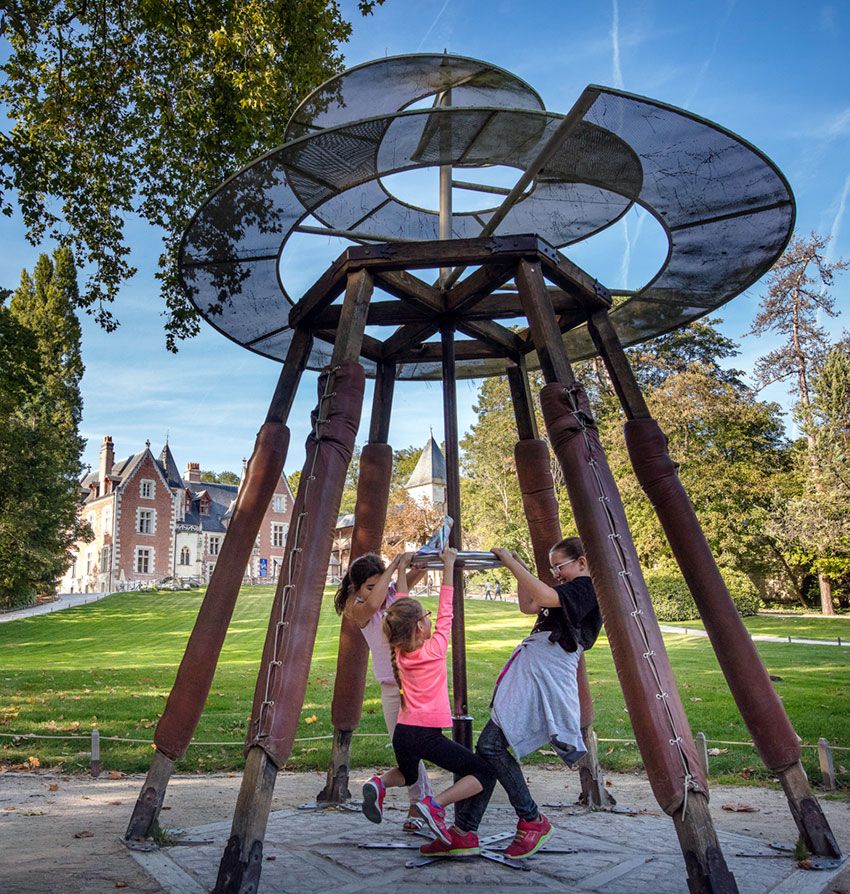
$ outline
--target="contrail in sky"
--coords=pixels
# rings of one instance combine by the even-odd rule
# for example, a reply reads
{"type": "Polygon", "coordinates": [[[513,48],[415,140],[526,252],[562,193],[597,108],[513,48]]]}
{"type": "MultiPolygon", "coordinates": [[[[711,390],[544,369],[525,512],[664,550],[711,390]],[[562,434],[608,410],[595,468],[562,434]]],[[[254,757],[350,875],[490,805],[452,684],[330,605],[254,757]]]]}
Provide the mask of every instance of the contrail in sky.
{"type": "Polygon", "coordinates": [[[421,48],[430,35],[448,5],[449,0],[445,0],[439,12],[417,47],[417,53],[421,48]]]}
{"type": "Polygon", "coordinates": [[[833,220],[830,232],[830,241],[826,253],[830,260],[834,260],[837,242],[840,236],[842,220],[845,212],[848,196],[850,193],[850,174],[847,174],[839,200],[837,212],[833,220]]]}
{"type": "Polygon", "coordinates": [[[612,77],[615,87],[622,89],[624,85],[621,68],[620,61],[619,24],[619,7],[618,0],[612,0],[613,12],[613,17],[611,33],[612,47],[612,77]]]}

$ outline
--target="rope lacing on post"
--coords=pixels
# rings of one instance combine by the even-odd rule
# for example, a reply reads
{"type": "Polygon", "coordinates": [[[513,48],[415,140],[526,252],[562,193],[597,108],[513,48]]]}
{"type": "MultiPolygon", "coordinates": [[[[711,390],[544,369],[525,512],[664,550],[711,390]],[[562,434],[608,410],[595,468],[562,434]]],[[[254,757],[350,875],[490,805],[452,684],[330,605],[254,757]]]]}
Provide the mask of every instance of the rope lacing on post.
{"type": "MultiPolygon", "coordinates": [[[[305,482],[299,483],[299,497],[303,489],[302,511],[298,513],[295,524],[287,539],[285,582],[282,586],[280,608],[275,630],[272,656],[268,664],[263,700],[260,707],[255,738],[260,739],[268,737],[271,717],[275,703],[270,697],[275,677],[283,663],[280,656],[289,622],[287,618],[288,609],[295,592],[295,586],[292,582],[295,574],[297,558],[302,551],[302,532],[304,521],[309,514],[305,507],[309,506],[309,493],[312,483],[316,480],[315,471],[318,455],[318,446],[313,452],[310,468],[305,482]]],[[[328,419],[326,412],[327,402],[337,394],[332,388],[339,366],[329,367],[323,391],[319,398],[317,411],[312,430],[313,439],[318,443],[322,440],[322,430],[328,419]]]]}
{"type": "Polygon", "coordinates": [[[684,793],[682,815],[683,820],[687,809],[688,790],[693,786],[694,779],[683,745],[684,740],[677,729],[675,720],[669,706],[669,693],[664,689],[655,659],[656,651],[651,647],[642,611],[638,605],[637,595],[632,582],[632,574],[627,567],[626,558],[614,517],[611,511],[598,468],[598,463],[593,455],[593,445],[588,433],[594,420],[578,406],[574,387],[564,387],[571,410],[571,414],[578,424],[582,435],[587,453],[587,463],[592,470],[598,493],[598,500],[604,510],[609,529],[608,538],[613,546],[620,568],[617,575],[624,585],[632,605],[629,615],[635,623],[644,645],[643,659],[647,661],[657,688],[656,698],[663,706],[671,734],[668,740],[670,746],[675,748],[682,765],[684,780],[684,793]]]}

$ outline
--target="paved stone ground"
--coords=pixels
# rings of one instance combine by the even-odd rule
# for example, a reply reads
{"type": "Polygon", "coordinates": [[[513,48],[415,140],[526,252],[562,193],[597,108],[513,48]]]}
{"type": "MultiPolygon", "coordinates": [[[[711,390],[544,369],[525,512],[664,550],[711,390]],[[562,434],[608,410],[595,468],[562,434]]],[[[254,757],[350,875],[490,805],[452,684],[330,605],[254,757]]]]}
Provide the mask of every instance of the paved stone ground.
{"type": "MultiPolygon", "coordinates": [[[[358,812],[339,810],[309,811],[291,807],[272,814],[267,831],[260,890],[277,894],[316,892],[347,894],[391,888],[394,894],[417,894],[461,887],[468,893],[565,890],[618,894],[687,892],[684,864],[671,820],[643,811],[632,814],[592,811],[565,804],[544,806],[557,830],[544,849],[517,869],[479,858],[434,861],[426,866],[408,866],[417,858],[421,838],[400,833],[405,809],[389,807],[383,825],[374,827],[358,812]],[[365,845],[396,844],[396,848],[380,849],[365,845]]],[[[819,894],[830,889],[830,883],[840,870],[804,871],[788,855],[771,848],[770,843],[740,834],[720,832],[721,846],[742,894],[819,894]]],[[[168,894],[201,894],[212,889],[230,826],[229,820],[186,830],[180,844],[152,853],[133,854],[168,894]]],[[[495,847],[504,847],[511,839],[516,818],[508,806],[491,807],[481,834],[505,832],[505,839],[495,847]]]]}

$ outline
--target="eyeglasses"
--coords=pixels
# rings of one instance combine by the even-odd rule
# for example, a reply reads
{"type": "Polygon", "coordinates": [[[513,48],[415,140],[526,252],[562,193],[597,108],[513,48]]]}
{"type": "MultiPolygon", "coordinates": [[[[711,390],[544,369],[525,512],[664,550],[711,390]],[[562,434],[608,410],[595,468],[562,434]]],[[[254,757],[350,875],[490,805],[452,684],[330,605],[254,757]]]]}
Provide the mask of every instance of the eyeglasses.
{"type": "Polygon", "coordinates": [[[578,561],[579,556],[578,558],[571,559],[550,567],[549,569],[553,577],[557,578],[559,574],[561,568],[578,561]]]}
{"type": "Polygon", "coordinates": [[[425,620],[426,618],[430,618],[432,615],[432,611],[430,610],[426,610],[422,615],[419,620],[425,620]]]}

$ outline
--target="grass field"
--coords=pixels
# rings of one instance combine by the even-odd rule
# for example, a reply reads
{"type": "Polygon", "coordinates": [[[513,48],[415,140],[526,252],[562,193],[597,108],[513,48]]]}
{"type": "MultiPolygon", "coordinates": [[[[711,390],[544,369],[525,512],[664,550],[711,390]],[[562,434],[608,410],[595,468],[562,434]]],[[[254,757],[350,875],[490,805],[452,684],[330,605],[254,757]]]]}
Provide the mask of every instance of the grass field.
{"type": "MultiPolygon", "coordinates": [[[[836,640],[839,636],[843,642],[850,642],[850,618],[846,615],[825,618],[813,617],[806,617],[758,615],[758,616],[742,618],[750,634],[780,636],[791,636],[796,638],[836,640]]],[[[705,625],[699,620],[689,620],[685,622],[676,622],[676,626],[686,626],[690,628],[701,628],[705,625]]]]}
{"type": "MultiPolygon", "coordinates": [[[[152,731],[170,688],[201,599],[200,593],[117,594],[90,605],[0,625],[0,762],[13,765],[35,757],[42,766],[61,766],[68,772],[88,768],[88,735],[95,724],[101,732],[103,767],[129,772],[145,770],[150,762],[152,731]],[[20,734],[71,735],[81,738],[14,739],[20,734]],[[109,741],[111,736],[143,740],[140,744],[109,741]]],[[[240,596],[208,702],[193,745],[178,766],[181,771],[240,769],[243,742],[272,595],[272,588],[248,588],[240,596]]],[[[850,649],[761,643],[757,646],[804,744],[813,746],[822,735],[835,745],[850,746],[850,649]]],[[[719,780],[770,778],[752,747],[721,744],[749,740],[707,640],[702,637],[666,636],[667,647],[693,731],[705,731],[711,745],[728,751],[712,758],[711,775],[719,780]]],[[[532,622],[512,604],[469,600],[466,605],[470,707],[477,729],[481,729],[496,675],[515,644],[527,633],[532,622]]],[[[297,740],[288,767],[325,768],[330,751],[328,737],[339,623],[327,594],[323,607],[311,677],[297,740]]],[[[605,636],[586,657],[596,709],[595,729],[601,739],[629,739],[632,733],[605,636]]],[[[383,722],[378,688],[370,674],[360,732],[353,749],[354,766],[388,766],[392,760],[383,722]]],[[[633,744],[602,741],[599,751],[605,767],[622,770],[641,766],[639,753],[633,744]]],[[[850,753],[837,751],[838,779],[847,785],[850,753]]],[[[805,767],[814,780],[819,779],[815,749],[804,748],[805,767]]],[[[793,619],[794,631],[808,619],[793,619]]],[[[557,760],[540,754],[533,761],[557,760]]]]}

